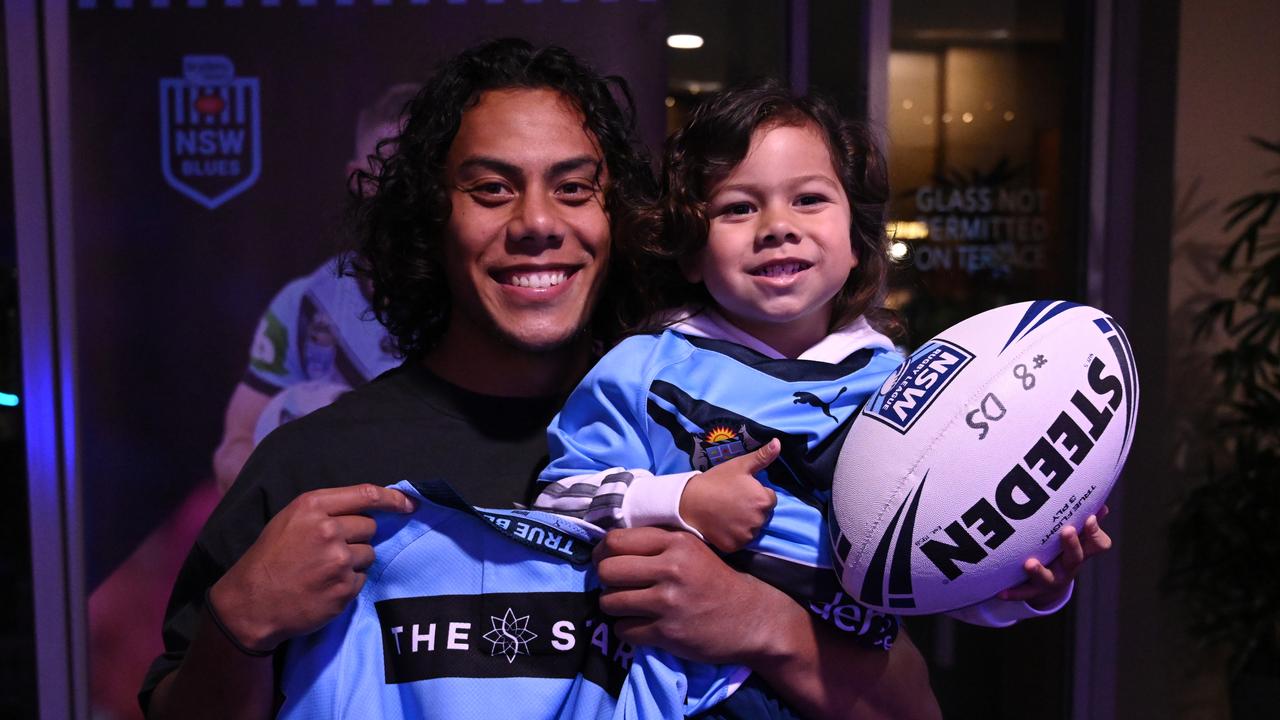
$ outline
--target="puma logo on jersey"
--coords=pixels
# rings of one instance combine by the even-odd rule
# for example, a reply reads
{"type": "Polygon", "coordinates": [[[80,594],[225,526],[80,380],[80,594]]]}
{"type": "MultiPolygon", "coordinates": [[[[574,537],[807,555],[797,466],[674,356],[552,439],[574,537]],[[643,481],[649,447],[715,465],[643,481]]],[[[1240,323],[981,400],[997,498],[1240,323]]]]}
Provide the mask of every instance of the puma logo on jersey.
{"type": "Polygon", "coordinates": [[[817,396],[809,392],[801,391],[793,393],[795,399],[792,404],[806,404],[822,410],[823,414],[839,424],[839,419],[832,415],[830,411],[831,405],[835,403],[842,394],[846,391],[847,387],[841,387],[834,398],[830,402],[826,402],[817,396]]]}

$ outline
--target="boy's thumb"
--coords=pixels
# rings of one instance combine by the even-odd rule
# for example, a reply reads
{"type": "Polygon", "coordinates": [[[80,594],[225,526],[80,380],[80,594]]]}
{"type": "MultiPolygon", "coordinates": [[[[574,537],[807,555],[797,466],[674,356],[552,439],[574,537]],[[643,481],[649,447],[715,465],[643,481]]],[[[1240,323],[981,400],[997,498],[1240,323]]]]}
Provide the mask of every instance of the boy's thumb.
{"type": "Polygon", "coordinates": [[[781,443],[779,439],[773,438],[767,443],[743,458],[745,469],[750,474],[754,474],[768,467],[779,455],[781,451],[781,443]]]}

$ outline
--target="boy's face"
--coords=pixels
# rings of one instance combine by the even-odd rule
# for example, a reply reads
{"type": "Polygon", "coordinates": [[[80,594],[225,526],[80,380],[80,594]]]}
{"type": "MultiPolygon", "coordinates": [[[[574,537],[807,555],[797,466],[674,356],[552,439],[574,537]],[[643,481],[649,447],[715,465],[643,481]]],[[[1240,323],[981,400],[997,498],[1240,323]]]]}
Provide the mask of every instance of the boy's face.
{"type": "Polygon", "coordinates": [[[850,242],[851,210],[825,141],[814,126],[779,126],[757,128],[745,158],[712,189],[708,205],[709,234],[706,248],[685,267],[690,282],[703,282],[721,312],[732,322],[786,355],[797,355],[827,334],[833,300],[857,262],[850,242]]]}
{"type": "Polygon", "coordinates": [[[549,351],[564,346],[585,327],[606,274],[610,248],[610,229],[604,206],[602,153],[584,127],[582,114],[560,94],[550,89],[505,89],[485,92],[474,106],[465,112],[445,164],[446,186],[452,209],[445,232],[444,259],[453,304],[447,333],[471,343],[496,341],[523,351],[549,351]]]}

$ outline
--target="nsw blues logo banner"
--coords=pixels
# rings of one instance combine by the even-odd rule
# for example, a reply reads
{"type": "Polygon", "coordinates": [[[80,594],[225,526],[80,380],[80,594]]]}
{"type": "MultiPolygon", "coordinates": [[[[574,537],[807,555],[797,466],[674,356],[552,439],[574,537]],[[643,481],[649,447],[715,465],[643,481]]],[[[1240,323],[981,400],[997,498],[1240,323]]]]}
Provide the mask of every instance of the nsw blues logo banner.
{"type": "Polygon", "coordinates": [[[219,55],[188,55],[183,58],[183,77],[160,79],[160,121],[162,170],[167,183],[182,194],[211,210],[216,208],[248,189],[257,181],[261,168],[259,83],[257,78],[236,77],[233,63],[228,57],[219,55]]]}

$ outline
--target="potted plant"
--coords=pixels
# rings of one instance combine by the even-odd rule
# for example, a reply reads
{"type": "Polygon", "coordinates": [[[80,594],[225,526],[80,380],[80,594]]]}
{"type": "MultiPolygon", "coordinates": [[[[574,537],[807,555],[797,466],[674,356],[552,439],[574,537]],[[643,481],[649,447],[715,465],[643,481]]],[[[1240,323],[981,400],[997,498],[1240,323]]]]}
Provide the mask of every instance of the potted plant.
{"type": "MultiPolygon", "coordinates": [[[[1280,186],[1245,194],[1227,206],[1224,230],[1233,236],[1218,264],[1219,271],[1239,282],[1233,293],[1213,298],[1197,313],[1194,335],[1199,340],[1220,332],[1225,344],[1211,357],[1216,400],[1208,410],[1207,423],[1199,429],[1205,441],[1199,479],[1175,513],[1171,528],[1171,553],[1165,586],[1182,597],[1190,613],[1188,628],[1204,645],[1224,648],[1229,659],[1232,713],[1236,717],[1273,717],[1280,692],[1280,506],[1280,232],[1280,186]]],[[[1280,155],[1280,143],[1250,138],[1264,152],[1280,155]]],[[[1266,177],[1280,177],[1280,166],[1266,177]]]]}

